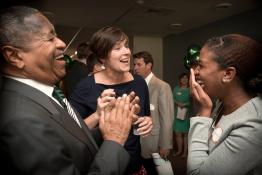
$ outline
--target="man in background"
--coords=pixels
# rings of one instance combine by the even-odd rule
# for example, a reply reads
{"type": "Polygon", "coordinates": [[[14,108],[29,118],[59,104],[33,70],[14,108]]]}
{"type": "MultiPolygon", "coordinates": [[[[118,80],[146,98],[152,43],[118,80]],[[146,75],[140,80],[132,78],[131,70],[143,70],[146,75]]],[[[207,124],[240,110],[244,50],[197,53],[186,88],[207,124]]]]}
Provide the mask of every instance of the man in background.
{"type": "Polygon", "coordinates": [[[174,118],[174,105],[173,100],[172,91],[170,87],[167,83],[160,79],[155,76],[152,71],[153,65],[153,59],[151,54],[145,51],[137,53],[133,55],[134,61],[134,71],[143,77],[147,83],[149,89],[150,103],[150,109],[153,122],[153,128],[149,136],[141,139],[141,153],[144,160],[144,165],[146,169],[149,174],[157,174],[154,163],[152,157],[152,153],[159,153],[162,158],[166,159],[169,154],[170,150],[173,146],[173,137],[172,135],[173,131],[172,127],[174,118]]]}
{"type": "Polygon", "coordinates": [[[90,54],[89,44],[84,42],[82,42],[77,46],[76,53],[72,59],[72,62],[66,66],[66,74],[63,80],[62,88],[64,91],[66,96],[69,97],[79,82],[88,75],[92,71],[89,65],[89,63],[87,63],[87,59],[90,54]]]}

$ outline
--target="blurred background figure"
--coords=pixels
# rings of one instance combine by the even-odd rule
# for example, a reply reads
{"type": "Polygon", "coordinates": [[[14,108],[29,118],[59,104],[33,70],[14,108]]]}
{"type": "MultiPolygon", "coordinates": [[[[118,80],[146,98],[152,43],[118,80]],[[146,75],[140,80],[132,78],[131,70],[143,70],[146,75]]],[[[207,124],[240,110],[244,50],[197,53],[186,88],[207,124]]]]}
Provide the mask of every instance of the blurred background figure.
{"type": "Polygon", "coordinates": [[[102,62],[95,57],[96,56],[90,55],[87,59],[87,64],[88,70],[90,70],[88,74],[90,76],[105,69],[105,67],[102,62]]]}
{"type": "Polygon", "coordinates": [[[89,43],[87,42],[81,42],[77,47],[75,52],[73,56],[72,54],[71,58],[74,60],[76,60],[85,64],[87,64],[87,59],[90,53],[89,47],[89,43]]]}
{"type": "Polygon", "coordinates": [[[90,55],[89,44],[85,42],[81,42],[77,47],[75,55],[72,56],[72,61],[70,60],[66,68],[66,75],[63,80],[62,87],[66,96],[69,97],[74,89],[75,89],[76,85],[91,72],[92,72],[92,68],[90,66],[89,61],[87,64],[88,56],[90,55]]]}
{"type": "Polygon", "coordinates": [[[187,73],[182,73],[179,77],[179,85],[174,88],[173,92],[173,96],[175,107],[175,118],[173,127],[175,135],[176,141],[176,146],[177,148],[175,152],[174,156],[180,156],[184,159],[187,155],[188,143],[187,138],[190,125],[189,118],[190,95],[189,82],[189,77],[187,73]]]}
{"type": "Polygon", "coordinates": [[[162,158],[166,159],[170,152],[170,149],[172,149],[173,143],[173,131],[172,126],[174,118],[174,104],[172,96],[172,92],[171,88],[169,84],[158,78],[154,75],[152,71],[153,65],[153,57],[149,52],[143,51],[133,54],[134,62],[134,69],[135,73],[143,77],[147,83],[149,89],[150,105],[150,109],[151,115],[153,122],[153,127],[152,131],[149,136],[141,139],[141,151],[143,159],[143,163],[149,175],[157,174],[156,167],[153,161],[152,157],[152,153],[159,153],[162,158]]]}

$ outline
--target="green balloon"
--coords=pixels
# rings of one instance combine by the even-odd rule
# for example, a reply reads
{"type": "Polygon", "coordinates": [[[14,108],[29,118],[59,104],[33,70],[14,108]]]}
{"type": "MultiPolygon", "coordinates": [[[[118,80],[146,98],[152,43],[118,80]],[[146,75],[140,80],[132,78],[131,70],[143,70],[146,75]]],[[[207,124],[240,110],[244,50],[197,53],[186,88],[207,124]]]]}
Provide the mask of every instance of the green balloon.
{"type": "Polygon", "coordinates": [[[198,64],[199,62],[199,52],[196,52],[192,54],[191,53],[186,55],[184,58],[184,65],[186,69],[189,69],[194,66],[198,64]]]}
{"type": "Polygon", "coordinates": [[[197,53],[201,53],[200,52],[201,47],[200,46],[195,44],[190,44],[192,45],[188,46],[187,50],[187,54],[189,55],[193,55],[197,53]]]}
{"type": "Polygon", "coordinates": [[[199,45],[195,44],[192,44],[187,47],[187,52],[185,57],[184,58],[184,65],[186,69],[190,69],[193,66],[197,64],[198,64],[199,60],[199,56],[201,48],[199,45]]]}
{"type": "Polygon", "coordinates": [[[184,65],[186,69],[190,69],[190,59],[187,54],[184,58],[184,65]]]}

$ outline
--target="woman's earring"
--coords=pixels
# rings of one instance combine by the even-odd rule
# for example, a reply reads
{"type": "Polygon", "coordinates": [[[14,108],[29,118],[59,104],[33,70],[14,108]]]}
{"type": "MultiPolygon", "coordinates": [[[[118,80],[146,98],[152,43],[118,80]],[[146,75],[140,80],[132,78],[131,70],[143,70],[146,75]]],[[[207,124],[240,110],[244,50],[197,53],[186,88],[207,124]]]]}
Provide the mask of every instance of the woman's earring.
{"type": "Polygon", "coordinates": [[[225,82],[229,82],[229,79],[225,78],[224,79],[223,77],[222,82],[227,83],[225,82]]]}
{"type": "Polygon", "coordinates": [[[103,63],[101,66],[101,70],[105,70],[105,67],[103,63]]]}

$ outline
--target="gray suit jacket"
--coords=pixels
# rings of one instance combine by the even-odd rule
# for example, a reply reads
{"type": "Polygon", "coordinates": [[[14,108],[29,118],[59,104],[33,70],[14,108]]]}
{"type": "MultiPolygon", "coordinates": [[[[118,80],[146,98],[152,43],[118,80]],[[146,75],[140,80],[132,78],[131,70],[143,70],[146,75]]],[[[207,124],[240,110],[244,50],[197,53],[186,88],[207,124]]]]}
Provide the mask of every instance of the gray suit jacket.
{"type": "Polygon", "coordinates": [[[82,130],[77,124],[68,114],[66,111],[50,98],[38,90],[23,83],[7,78],[3,78],[3,85],[0,96],[0,161],[1,171],[5,171],[8,174],[33,174],[50,175],[95,174],[123,174],[129,158],[128,154],[123,147],[116,143],[111,141],[104,141],[99,150],[91,134],[91,133],[79,116],[78,117],[82,126],[82,130]]]}
{"type": "Polygon", "coordinates": [[[148,84],[150,100],[150,109],[151,115],[153,122],[153,128],[151,132],[150,136],[143,138],[141,136],[141,153],[144,158],[151,158],[151,153],[158,152],[160,148],[167,149],[171,149],[173,144],[173,129],[172,129],[174,117],[174,105],[173,100],[172,91],[169,85],[155,76],[153,76],[148,84]]]}
{"type": "Polygon", "coordinates": [[[262,173],[262,102],[262,98],[258,97],[255,97],[230,114],[226,115],[223,115],[216,126],[212,126],[213,119],[205,117],[192,117],[190,120],[188,166],[188,174],[197,175],[261,175],[262,173]]]}

